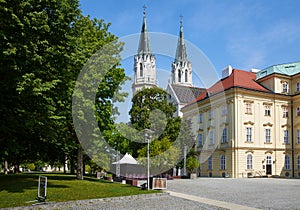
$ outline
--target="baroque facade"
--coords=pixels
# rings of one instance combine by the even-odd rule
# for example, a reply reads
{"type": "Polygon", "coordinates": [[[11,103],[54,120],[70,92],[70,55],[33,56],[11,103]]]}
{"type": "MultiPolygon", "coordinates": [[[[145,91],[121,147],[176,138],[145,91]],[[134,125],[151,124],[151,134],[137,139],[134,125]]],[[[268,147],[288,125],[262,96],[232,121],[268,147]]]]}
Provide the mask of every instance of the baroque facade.
{"type": "Polygon", "coordinates": [[[201,165],[198,170],[199,176],[218,177],[232,177],[237,178],[259,176],[300,177],[300,63],[288,63],[290,64],[275,65],[257,72],[250,72],[229,67],[224,70],[223,78],[217,82],[204,93],[199,96],[195,102],[189,104],[182,109],[183,117],[192,121],[197,131],[197,148],[199,152],[199,160],[201,165]]]}

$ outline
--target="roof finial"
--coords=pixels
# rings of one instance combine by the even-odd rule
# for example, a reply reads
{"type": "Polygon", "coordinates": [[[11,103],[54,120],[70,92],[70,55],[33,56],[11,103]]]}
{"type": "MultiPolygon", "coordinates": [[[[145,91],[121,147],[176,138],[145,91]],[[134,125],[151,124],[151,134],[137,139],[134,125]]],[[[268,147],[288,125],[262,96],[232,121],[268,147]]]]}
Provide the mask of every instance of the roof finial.
{"type": "Polygon", "coordinates": [[[180,17],[180,26],[182,26],[182,22],[183,16],[182,15],[178,16],[180,17]]]}
{"type": "Polygon", "coordinates": [[[146,14],[146,8],[147,8],[145,4],[143,7],[144,11],[143,10],[144,17],[146,14]]]}

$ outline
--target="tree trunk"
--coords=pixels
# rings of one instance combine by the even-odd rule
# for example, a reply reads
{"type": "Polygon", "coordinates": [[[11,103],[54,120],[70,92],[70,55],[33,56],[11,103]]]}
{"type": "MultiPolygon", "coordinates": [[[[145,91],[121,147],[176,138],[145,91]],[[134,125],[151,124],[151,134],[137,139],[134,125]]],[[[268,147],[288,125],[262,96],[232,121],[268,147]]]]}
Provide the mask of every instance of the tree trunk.
{"type": "Polygon", "coordinates": [[[81,146],[79,146],[77,155],[77,179],[79,180],[83,180],[83,150],[81,146]]]}
{"type": "Polygon", "coordinates": [[[4,173],[7,174],[8,174],[8,163],[9,162],[5,161],[4,166],[4,173]]]}
{"type": "Polygon", "coordinates": [[[70,157],[70,174],[75,174],[75,164],[74,157],[70,157]]]}

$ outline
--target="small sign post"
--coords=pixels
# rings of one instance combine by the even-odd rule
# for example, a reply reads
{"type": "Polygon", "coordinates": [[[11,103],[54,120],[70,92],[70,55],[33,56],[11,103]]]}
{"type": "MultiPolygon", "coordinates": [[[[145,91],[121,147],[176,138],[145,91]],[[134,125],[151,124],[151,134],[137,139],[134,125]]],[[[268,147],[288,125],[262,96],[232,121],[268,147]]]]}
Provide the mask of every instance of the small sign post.
{"type": "Polygon", "coordinates": [[[39,176],[38,189],[38,194],[37,198],[39,202],[44,202],[46,201],[47,191],[47,177],[43,176],[39,176]]]}

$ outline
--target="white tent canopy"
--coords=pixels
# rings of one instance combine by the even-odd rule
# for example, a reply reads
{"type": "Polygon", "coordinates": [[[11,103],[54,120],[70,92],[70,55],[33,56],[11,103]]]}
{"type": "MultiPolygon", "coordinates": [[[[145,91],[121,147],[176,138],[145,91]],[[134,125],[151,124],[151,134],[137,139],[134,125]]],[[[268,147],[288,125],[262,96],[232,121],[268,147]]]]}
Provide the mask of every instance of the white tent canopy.
{"type": "Polygon", "coordinates": [[[130,154],[126,153],[123,157],[123,158],[116,162],[111,163],[113,164],[132,164],[136,165],[137,163],[137,162],[130,154]]]}

